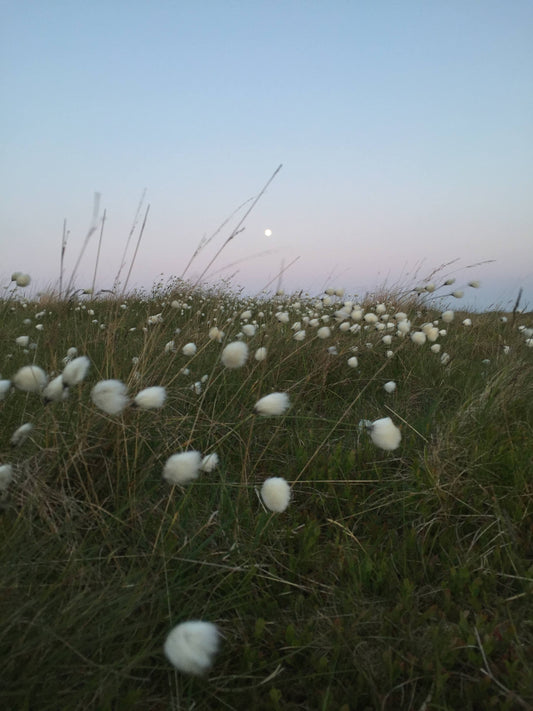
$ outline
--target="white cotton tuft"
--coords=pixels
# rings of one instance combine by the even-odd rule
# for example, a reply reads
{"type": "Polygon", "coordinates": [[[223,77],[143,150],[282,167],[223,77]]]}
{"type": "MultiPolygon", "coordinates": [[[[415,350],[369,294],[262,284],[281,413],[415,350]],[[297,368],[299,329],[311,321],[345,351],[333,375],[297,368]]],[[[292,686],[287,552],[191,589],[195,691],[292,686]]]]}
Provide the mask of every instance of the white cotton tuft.
{"type": "Polygon", "coordinates": [[[166,391],[164,387],[160,386],[152,386],[142,390],[134,397],[134,405],[142,409],[157,409],[162,407],[166,399],[166,391]]]}
{"type": "Polygon", "coordinates": [[[372,422],[371,427],[369,428],[372,441],[378,447],[387,451],[391,451],[395,449],[400,445],[401,439],[401,433],[399,429],[392,421],[390,417],[385,417],[372,422]]]}
{"type": "Polygon", "coordinates": [[[411,322],[407,319],[403,319],[399,321],[398,322],[397,329],[398,333],[404,336],[410,332],[411,326],[411,322]]]}
{"type": "Polygon", "coordinates": [[[384,389],[387,393],[391,393],[395,391],[397,387],[397,384],[393,381],[389,381],[385,383],[383,387],[384,389]]]}
{"type": "Polygon", "coordinates": [[[159,324],[163,322],[162,312],[160,312],[160,313],[152,315],[148,317],[147,321],[149,325],[154,325],[159,324]]]}
{"type": "Polygon", "coordinates": [[[349,358],[347,362],[348,366],[352,368],[357,368],[358,366],[358,360],[356,356],[353,356],[349,358]]]}
{"type": "Polygon", "coordinates": [[[33,423],[25,423],[18,428],[13,434],[10,440],[11,446],[18,446],[24,442],[32,431],[33,427],[33,423]]]}
{"type": "Polygon", "coordinates": [[[67,399],[68,395],[68,388],[64,387],[63,378],[62,374],[53,379],[44,389],[42,393],[45,400],[45,402],[60,401],[67,399]]]}
{"type": "Polygon", "coordinates": [[[254,336],[256,331],[256,326],[253,324],[245,324],[242,328],[243,333],[247,336],[254,336]]]}
{"type": "Polygon", "coordinates": [[[221,356],[221,361],[224,366],[229,369],[236,369],[242,367],[246,362],[248,355],[248,347],[243,341],[234,341],[226,346],[223,350],[221,356]]]}
{"type": "Polygon", "coordinates": [[[207,473],[211,472],[218,466],[219,462],[219,457],[217,453],[212,453],[203,457],[202,462],[201,460],[200,470],[207,473]]]}
{"type": "Polygon", "coordinates": [[[281,477],[272,477],[265,480],[261,488],[261,497],[266,507],[271,511],[278,513],[282,512],[288,507],[291,496],[291,490],[289,485],[285,479],[281,477]]]}
{"type": "Polygon", "coordinates": [[[198,451],[193,450],[175,454],[170,457],[165,464],[162,477],[172,484],[185,484],[197,478],[198,477],[202,461],[201,455],[198,451]]]}
{"type": "Polygon", "coordinates": [[[46,386],[48,378],[43,370],[39,366],[33,365],[27,365],[29,366],[24,366],[18,370],[13,379],[13,384],[19,389],[26,392],[39,392],[46,386]]]}
{"type": "Polygon", "coordinates": [[[256,350],[254,357],[256,361],[261,362],[265,360],[266,360],[267,355],[267,351],[266,347],[261,347],[256,350]]]}
{"type": "Polygon", "coordinates": [[[451,323],[454,319],[455,314],[453,310],[447,310],[441,314],[441,317],[444,323],[451,323]]]}
{"type": "Polygon", "coordinates": [[[196,675],[202,675],[212,666],[213,660],[219,648],[219,635],[218,628],[212,623],[201,621],[189,621],[180,624],[173,628],[168,635],[164,645],[164,652],[168,660],[181,672],[196,675]]]}
{"type": "Polygon", "coordinates": [[[120,414],[129,403],[127,395],[127,388],[125,384],[118,380],[111,379],[101,381],[96,384],[91,391],[91,398],[95,406],[108,414],[113,415],[120,414]]]}
{"type": "Polygon", "coordinates": [[[258,414],[264,416],[270,416],[283,415],[290,405],[290,402],[288,394],[283,392],[274,392],[263,397],[257,401],[254,407],[258,414]]]}
{"type": "Polygon", "coordinates": [[[13,470],[11,464],[0,465],[0,491],[5,492],[13,478],[13,470]]]}
{"type": "Polygon", "coordinates": [[[62,379],[64,384],[69,387],[80,384],[85,379],[91,362],[87,356],[80,356],[70,361],[65,367],[62,374],[62,379]]]}
{"type": "Polygon", "coordinates": [[[215,340],[219,342],[221,342],[224,336],[224,332],[219,329],[218,327],[214,326],[209,330],[208,336],[210,340],[215,340]]]}
{"type": "Polygon", "coordinates": [[[420,331],[416,331],[411,334],[411,338],[412,342],[418,345],[422,345],[425,344],[426,340],[426,335],[424,332],[420,331]]]}
{"type": "Polygon", "coordinates": [[[4,379],[5,380],[0,380],[0,400],[6,399],[5,398],[9,391],[12,385],[10,380],[4,379]]]}
{"type": "Polygon", "coordinates": [[[18,287],[25,287],[29,285],[31,281],[31,279],[30,275],[22,273],[16,273],[16,278],[14,279],[18,287]]]}
{"type": "Polygon", "coordinates": [[[323,326],[317,330],[317,334],[316,334],[318,338],[323,339],[329,338],[331,335],[331,330],[328,326],[323,326]]]}
{"type": "Polygon", "coordinates": [[[15,339],[16,346],[17,345],[24,348],[28,347],[29,341],[29,337],[27,336],[20,336],[15,339]]]}
{"type": "Polygon", "coordinates": [[[197,345],[191,342],[186,344],[182,347],[182,351],[183,355],[188,356],[193,356],[195,355],[197,351],[197,345]]]}

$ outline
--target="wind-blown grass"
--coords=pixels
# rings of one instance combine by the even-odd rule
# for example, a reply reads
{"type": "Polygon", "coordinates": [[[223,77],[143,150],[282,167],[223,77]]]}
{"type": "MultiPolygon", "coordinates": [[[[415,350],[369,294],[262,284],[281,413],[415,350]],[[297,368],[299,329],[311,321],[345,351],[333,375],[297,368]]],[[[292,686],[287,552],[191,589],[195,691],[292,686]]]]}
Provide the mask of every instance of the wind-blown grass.
{"type": "Polygon", "coordinates": [[[0,516],[2,708],[54,709],[445,709],[530,708],[533,703],[532,551],[533,351],[524,335],[533,318],[523,313],[505,324],[496,312],[440,318],[442,311],[418,298],[397,302],[392,294],[380,296],[386,310],[363,302],[358,316],[333,293],[325,301],[294,296],[254,299],[177,284],[151,295],[81,301],[34,303],[12,300],[1,305],[0,378],[11,379],[20,368],[35,363],[52,379],[63,371],[69,347],[91,360],[86,380],[69,388],[68,398],[46,403],[40,393],[11,390],[0,402],[0,466],[11,465],[13,481],[7,475],[0,516]],[[162,649],[171,628],[190,620],[204,620],[218,626],[221,647],[208,676],[195,678],[174,670],[162,649]],[[164,387],[166,396],[155,410],[129,406],[107,413],[94,406],[90,390],[102,380],[121,381],[128,389],[128,401],[145,388],[164,387]],[[191,452],[219,457],[184,486],[163,479],[164,465],[174,453],[191,452]],[[401,430],[401,441],[392,452],[378,448],[361,422],[387,417],[401,430]],[[261,499],[261,486],[274,476],[290,484],[290,503],[279,513],[268,511],[261,499]],[[254,413],[254,405],[267,393],[286,394],[290,407],[269,418],[254,413]],[[236,368],[224,367],[223,348],[242,339],[251,354],[236,368]],[[440,353],[409,338],[426,324],[439,329],[440,353]],[[12,435],[24,423],[32,423],[31,436],[12,449],[12,435]],[[16,345],[24,318],[31,343],[24,349],[16,345]],[[402,310],[411,323],[403,334],[393,316],[402,310]],[[293,340],[297,321],[307,333],[303,341],[293,340]],[[208,335],[214,326],[225,333],[221,341],[208,335]],[[317,332],[325,326],[331,331],[325,340],[317,332]],[[398,387],[391,393],[383,389],[391,380],[398,387]],[[251,356],[266,347],[264,361],[251,356]]]}

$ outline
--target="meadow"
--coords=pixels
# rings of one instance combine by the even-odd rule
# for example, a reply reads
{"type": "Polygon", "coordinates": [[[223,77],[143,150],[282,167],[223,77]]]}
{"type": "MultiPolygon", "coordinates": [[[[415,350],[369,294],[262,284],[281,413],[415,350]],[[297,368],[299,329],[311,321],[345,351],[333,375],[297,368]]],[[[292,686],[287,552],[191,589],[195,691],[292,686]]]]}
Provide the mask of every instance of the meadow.
{"type": "Polygon", "coordinates": [[[29,300],[15,283],[1,299],[0,390],[1,660],[0,706],[5,709],[200,710],[471,710],[533,709],[533,313],[470,313],[442,306],[442,287],[353,298],[334,288],[318,296],[267,293],[252,298],[223,287],[200,287],[177,280],[125,296],[85,293],[29,300]],[[184,673],[163,652],[168,633],[180,623],[193,619],[214,624],[218,641],[199,673],[184,673]],[[290,494],[273,503],[261,487],[271,476],[285,480],[290,494]],[[103,380],[120,380],[122,397],[99,398],[93,388],[103,380]],[[379,441],[373,422],[389,417],[394,441],[379,441]],[[65,368],[81,355],[88,358],[73,375],[66,389],[65,368]],[[257,401],[273,392],[286,396],[263,409],[257,401]],[[237,341],[240,361],[223,356],[225,347],[237,341]],[[198,452],[182,465],[168,464],[171,456],[198,452]],[[44,370],[30,374],[19,370],[32,363],[44,370]]]}

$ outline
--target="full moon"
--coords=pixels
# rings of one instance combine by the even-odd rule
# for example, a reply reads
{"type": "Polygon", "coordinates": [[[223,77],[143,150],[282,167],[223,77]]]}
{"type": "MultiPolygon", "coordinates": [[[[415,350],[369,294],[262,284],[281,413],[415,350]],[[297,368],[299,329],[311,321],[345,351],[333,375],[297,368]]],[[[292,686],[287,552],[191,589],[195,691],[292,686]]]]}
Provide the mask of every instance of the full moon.
{"type": "Polygon", "coordinates": [[[272,230],[270,229],[266,229],[264,233],[266,237],[270,237],[272,234],[272,230]]]}

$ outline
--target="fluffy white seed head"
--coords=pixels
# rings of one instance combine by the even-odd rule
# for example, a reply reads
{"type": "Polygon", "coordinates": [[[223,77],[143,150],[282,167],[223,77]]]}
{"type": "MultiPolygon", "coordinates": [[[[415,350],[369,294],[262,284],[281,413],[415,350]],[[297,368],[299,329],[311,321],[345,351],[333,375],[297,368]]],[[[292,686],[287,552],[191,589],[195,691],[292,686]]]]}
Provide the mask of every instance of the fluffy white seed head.
{"type": "Polygon", "coordinates": [[[211,327],[209,331],[208,336],[210,340],[215,340],[219,342],[221,342],[224,336],[224,332],[214,325],[213,327],[211,327]]]}
{"type": "Polygon", "coordinates": [[[296,331],[293,336],[293,339],[297,341],[302,341],[304,340],[306,335],[306,331],[303,329],[296,331]]]}
{"type": "Polygon", "coordinates": [[[441,314],[441,317],[444,323],[451,323],[454,319],[455,314],[453,310],[447,310],[441,314]]]}
{"type": "Polygon", "coordinates": [[[20,336],[15,339],[16,346],[17,345],[24,348],[28,347],[29,341],[29,336],[20,336]]]}
{"type": "Polygon", "coordinates": [[[166,639],[164,646],[164,653],[173,666],[182,672],[194,675],[201,675],[208,671],[219,648],[219,633],[216,625],[203,621],[188,621],[178,625],[171,630],[166,639]]]}
{"type": "Polygon", "coordinates": [[[160,313],[152,315],[148,317],[147,321],[149,325],[154,325],[159,324],[163,322],[162,312],[160,312],[160,313]]]}
{"type": "Polygon", "coordinates": [[[278,513],[282,512],[288,507],[291,496],[291,490],[289,485],[285,479],[281,477],[272,477],[265,480],[261,488],[261,497],[266,507],[271,511],[278,513]]]}
{"type": "Polygon", "coordinates": [[[172,484],[185,484],[192,481],[198,477],[202,460],[201,454],[198,451],[192,450],[190,451],[182,452],[172,455],[165,464],[163,471],[163,478],[172,484]]]}
{"type": "Polygon", "coordinates": [[[212,453],[203,457],[202,462],[201,460],[200,470],[208,473],[213,471],[217,467],[219,463],[219,457],[217,453],[212,453]]]}
{"type": "Polygon", "coordinates": [[[13,434],[10,440],[11,446],[18,446],[24,442],[30,434],[33,428],[33,423],[25,423],[18,428],[13,434]]]}
{"type": "Polygon", "coordinates": [[[134,399],[134,405],[142,409],[157,409],[162,407],[166,399],[166,391],[164,387],[160,386],[153,386],[144,389],[139,392],[134,399]]]}
{"type": "Polygon", "coordinates": [[[384,389],[387,393],[391,393],[395,391],[397,387],[396,383],[393,381],[389,381],[385,383],[383,387],[384,389]]]}
{"type": "Polygon", "coordinates": [[[182,351],[183,355],[188,356],[193,356],[197,353],[197,348],[196,344],[192,343],[188,343],[183,346],[182,351]]]}
{"type": "Polygon", "coordinates": [[[253,324],[245,324],[242,328],[242,332],[247,336],[251,337],[255,335],[256,330],[256,326],[253,324]]]}
{"type": "Polygon", "coordinates": [[[283,415],[290,405],[290,401],[287,393],[279,392],[274,392],[263,397],[257,401],[254,408],[259,415],[268,416],[283,415]]]}
{"type": "Polygon", "coordinates": [[[347,362],[348,366],[352,368],[357,368],[358,366],[358,360],[356,356],[353,356],[349,358],[347,362]]]}
{"type": "Polygon", "coordinates": [[[318,338],[323,339],[329,338],[331,335],[331,331],[329,327],[325,326],[323,326],[317,330],[317,334],[316,334],[318,338]]]}
{"type": "Polygon", "coordinates": [[[7,395],[8,394],[12,384],[10,380],[4,379],[5,380],[0,380],[0,400],[4,400],[7,395]]]}
{"type": "Polygon", "coordinates": [[[0,465],[0,491],[5,492],[13,478],[13,470],[11,464],[0,465]]]}
{"type": "Polygon", "coordinates": [[[411,334],[411,339],[414,343],[418,345],[422,345],[425,344],[426,340],[426,335],[424,332],[420,331],[416,331],[411,334]]]}
{"type": "Polygon", "coordinates": [[[376,446],[384,450],[389,451],[396,449],[400,445],[401,439],[401,433],[399,429],[392,421],[390,417],[384,417],[373,422],[370,428],[370,435],[373,442],[376,446]]]}
{"type": "Polygon", "coordinates": [[[31,279],[30,275],[22,273],[16,273],[16,279],[14,279],[18,287],[25,287],[29,285],[31,281],[31,279]]]}
{"type": "Polygon", "coordinates": [[[266,347],[261,347],[256,350],[254,357],[256,361],[261,362],[265,360],[267,356],[267,351],[266,347]]]}
{"type": "Polygon", "coordinates": [[[67,386],[73,386],[81,383],[85,379],[91,362],[87,356],[80,356],[70,361],[65,367],[62,374],[63,383],[67,386]]]}
{"type": "Polygon", "coordinates": [[[42,393],[42,394],[46,402],[57,402],[62,401],[68,398],[69,389],[64,387],[63,378],[62,373],[47,384],[42,393]]]}
{"type": "Polygon", "coordinates": [[[45,372],[38,366],[34,365],[27,365],[29,366],[24,366],[18,370],[13,379],[13,384],[19,389],[26,392],[39,392],[43,390],[47,383],[48,379],[45,372]]]}
{"type": "Polygon", "coordinates": [[[224,366],[229,369],[238,369],[244,365],[248,356],[248,347],[243,341],[234,341],[226,346],[223,350],[221,356],[221,361],[224,366]]]}
{"type": "Polygon", "coordinates": [[[407,319],[403,319],[398,322],[397,329],[399,333],[405,335],[410,332],[411,326],[411,322],[407,319]]]}
{"type": "Polygon", "coordinates": [[[116,415],[123,411],[129,402],[127,395],[127,388],[125,384],[118,380],[111,379],[101,381],[96,384],[91,391],[91,398],[96,407],[111,415],[116,415]]]}

